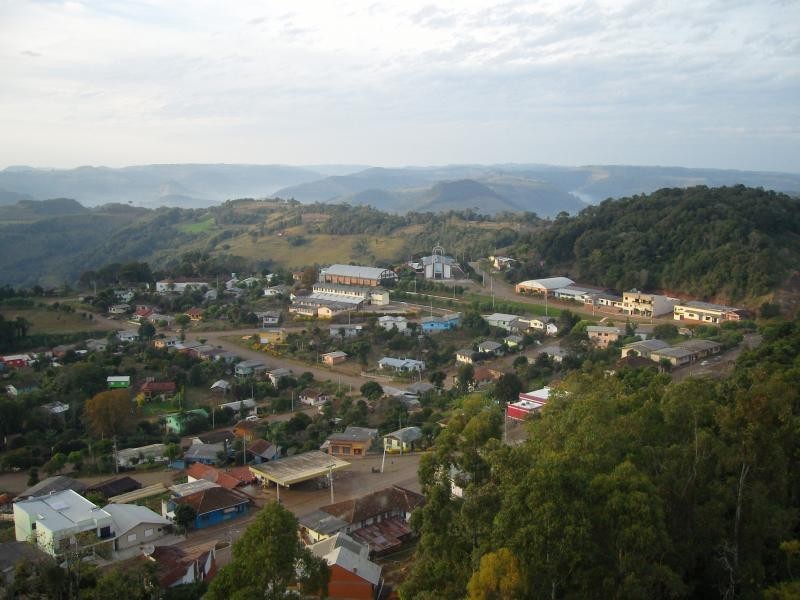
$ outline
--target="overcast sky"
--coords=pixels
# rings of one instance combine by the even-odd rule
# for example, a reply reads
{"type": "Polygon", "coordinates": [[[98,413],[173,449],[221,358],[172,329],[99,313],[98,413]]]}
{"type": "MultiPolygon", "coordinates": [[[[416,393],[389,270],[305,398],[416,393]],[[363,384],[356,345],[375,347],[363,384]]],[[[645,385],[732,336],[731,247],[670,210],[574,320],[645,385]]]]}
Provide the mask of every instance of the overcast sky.
{"type": "Polygon", "coordinates": [[[564,0],[501,3],[493,6],[485,0],[428,3],[409,0],[387,2],[148,0],[44,2],[0,1],[0,166],[25,164],[35,166],[121,165],[171,162],[283,163],[287,164],[350,163],[392,166],[419,164],[526,162],[561,164],[639,164],[800,171],[800,1],[734,0],[571,2],[564,0]]]}

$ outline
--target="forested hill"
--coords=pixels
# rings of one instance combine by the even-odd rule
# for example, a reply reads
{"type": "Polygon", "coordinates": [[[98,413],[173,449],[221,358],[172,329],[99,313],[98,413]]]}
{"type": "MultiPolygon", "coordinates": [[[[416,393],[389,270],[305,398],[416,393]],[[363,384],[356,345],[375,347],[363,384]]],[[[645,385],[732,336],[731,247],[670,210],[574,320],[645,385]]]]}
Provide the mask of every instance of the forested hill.
{"type": "Polygon", "coordinates": [[[578,281],[623,290],[634,288],[678,292],[709,300],[736,302],[755,298],[779,288],[800,264],[800,201],[783,194],[742,186],[711,188],[701,186],[685,189],[662,189],[652,194],[607,201],[585,209],[575,217],[559,218],[543,233],[517,244],[516,251],[525,264],[517,278],[563,273],[578,281]]]}

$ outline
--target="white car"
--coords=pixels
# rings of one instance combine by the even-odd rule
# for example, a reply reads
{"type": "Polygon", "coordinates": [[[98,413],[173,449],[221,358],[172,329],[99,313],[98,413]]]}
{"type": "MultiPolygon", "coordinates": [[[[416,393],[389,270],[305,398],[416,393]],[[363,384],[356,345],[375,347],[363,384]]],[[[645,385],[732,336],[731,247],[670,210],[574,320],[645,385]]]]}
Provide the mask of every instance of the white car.
{"type": "Polygon", "coordinates": [[[256,415],[248,415],[245,420],[253,422],[254,421],[258,421],[260,420],[258,416],[256,415]]]}

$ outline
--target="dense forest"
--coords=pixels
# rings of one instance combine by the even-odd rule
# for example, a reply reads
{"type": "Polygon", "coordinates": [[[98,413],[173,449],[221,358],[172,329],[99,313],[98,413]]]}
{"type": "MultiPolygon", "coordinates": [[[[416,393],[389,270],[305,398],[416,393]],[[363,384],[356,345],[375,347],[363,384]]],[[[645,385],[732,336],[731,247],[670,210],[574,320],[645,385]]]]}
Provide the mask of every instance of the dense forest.
{"type": "Polygon", "coordinates": [[[515,257],[525,259],[525,266],[515,276],[519,280],[535,276],[565,273],[576,280],[622,290],[633,289],[677,291],[705,299],[735,302],[769,293],[784,282],[792,269],[800,263],[800,201],[783,194],[741,186],[714,188],[662,189],[650,195],[612,200],[587,208],[575,217],[560,216],[544,233],[521,240],[514,249],[515,257]]]}
{"type": "Polygon", "coordinates": [[[622,370],[611,376],[588,368],[567,378],[553,395],[547,409],[530,424],[529,441],[514,447],[502,444],[502,410],[478,395],[465,399],[461,411],[438,437],[435,451],[422,458],[420,477],[428,504],[411,519],[421,538],[411,575],[400,590],[402,599],[481,598],[796,598],[800,591],[798,534],[800,499],[800,473],[797,469],[800,441],[800,322],[766,325],[762,346],[741,356],[733,374],[725,380],[690,379],[676,385],[654,370],[622,370]],[[463,497],[453,497],[453,482],[464,488],[463,497]]]}

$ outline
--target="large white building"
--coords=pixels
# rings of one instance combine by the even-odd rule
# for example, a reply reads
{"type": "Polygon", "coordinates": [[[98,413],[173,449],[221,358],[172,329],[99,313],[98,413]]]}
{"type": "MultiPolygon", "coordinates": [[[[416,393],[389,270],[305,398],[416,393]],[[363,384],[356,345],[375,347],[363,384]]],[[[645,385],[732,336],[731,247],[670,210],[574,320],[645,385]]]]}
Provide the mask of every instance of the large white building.
{"type": "Polygon", "coordinates": [[[673,312],[673,307],[679,303],[679,299],[661,295],[640,292],[636,289],[623,293],[623,302],[622,309],[624,314],[651,317],[656,317],[673,312]]]}
{"type": "Polygon", "coordinates": [[[114,536],[114,522],[111,514],[70,489],[51,494],[17,502],[13,508],[16,541],[31,541],[43,551],[52,556],[59,556],[72,549],[84,548],[111,541],[114,536]]]}
{"type": "Polygon", "coordinates": [[[731,306],[721,305],[698,301],[689,301],[689,302],[677,304],[673,307],[673,319],[681,321],[687,321],[716,324],[726,321],[737,321],[744,317],[746,311],[731,306]]]}
{"type": "Polygon", "coordinates": [[[397,274],[389,269],[352,265],[335,264],[320,271],[320,282],[348,285],[377,287],[385,281],[389,281],[397,279],[397,274]]]}
{"type": "Polygon", "coordinates": [[[454,270],[458,268],[457,261],[452,257],[446,255],[443,247],[437,245],[432,250],[432,254],[421,259],[426,279],[433,280],[446,280],[454,278],[454,270]]]}
{"type": "Polygon", "coordinates": [[[516,294],[529,294],[552,295],[557,290],[561,288],[566,288],[574,284],[574,281],[566,277],[552,277],[546,278],[529,280],[518,283],[515,287],[516,294]]]}

